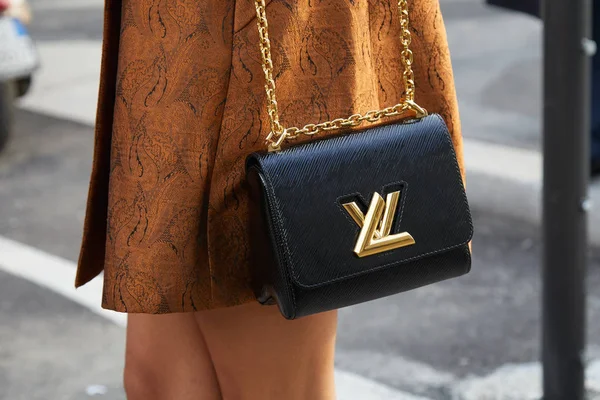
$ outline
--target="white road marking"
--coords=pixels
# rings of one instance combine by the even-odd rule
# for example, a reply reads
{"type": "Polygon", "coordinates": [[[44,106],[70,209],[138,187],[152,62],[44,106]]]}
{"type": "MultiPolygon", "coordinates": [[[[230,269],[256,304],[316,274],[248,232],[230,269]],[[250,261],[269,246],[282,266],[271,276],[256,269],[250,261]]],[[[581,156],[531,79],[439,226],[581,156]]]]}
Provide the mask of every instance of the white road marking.
{"type": "MultiPolygon", "coordinates": [[[[452,399],[457,400],[537,400],[543,398],[542,387],[542,372],[540,363],[511,364],[504,365],[487,376],[481,377],[468,377],[454,386],[452,392],[452,399]]],[[[600,361],[592,361],[587,365],[586,378],[587,400],[600,400],[600,361]]]]}
{"type": "Polygon", "coordinates": [[[429,365],[395,355],[391,352],[384,353],[372,351],[343,349],[345,351],[338,351],[335,364],[342,369],[352,370],[356,374],[400,387],[413,393],[423,393],[441,391],[453,384],[457,379],[454,375],[448,372],[438,370],[429,365]],[[375,365],[379,367],[375,370],[371,367],[375,365]]]}
{"type": "MultiPolygon", "coordinates": [[[[475,205],[502,215],[510,216],[540,226],[542,219],[543,157],[539,152],[467,139],[464,143],[464,157],[467,174],[467,190],[471,205],[475,205]]],[[[591,182],[588,192],[588,227],[589,241],[591,245],[600,246],[600,181],[591,182]]]]}
{"type": "Polygon", "coordinates": [[[393,389],[358,375],[344,371],[336,370],[336,383],[338,400],[375,400],[379,399],[384,400],[429,400],[421,397],[399,392],[393,389]]]}
{"type": "Polygon", "coordinates": [[[542,156],[539,152],[483,142],[475,140],[464,139],[464,157],[467,174],[471,171],[501,178],[526,185],[541,186],[542,178],[542,156]]]}
{"type": "Polygon", "coordinates": [[[484,377],[474,377],[468,378],[456,385],[453,389],[452,398],[458,400],[536,400],[541,398],[541,372],[538,363],[529,363],[531,364],[505,365],[488,376],[484,377]]]}
{"type": "MultiPolygon", "coordinates": [[[[79,289],[74,289],[75,269],[76,265],[72,262],[10,239],[0,236],[0,270],[25,279],[59,294],[122,327],[126,327],[126,314],[109,311],[101,308],[102,278],[98,277],[91,282],[79,289]]],[[[428,400],[428,399],[401,392],[372,380],[338,369],[336,373],[336,382],[339,400],[428,400]]]]}
{"type": "Polygon", "coordinates": [[[106,310],[101,308],[102,278],[98,277],[88,284],[78,290],[74,289],[75,271],[75,264],[69,261],[7,238],[0,236],[0,269],[11,274],[22,278],[53,291],[85,307],[91,311],[121,326],[126,326],[126,315],[106,310]]]}
{"type": "Polygon", "coordinates": [[[37,44],[41,61],[40,68],[34,76],[31,92],[19,101],[19,106],[30,111],[91,125],[95,124],[95,118],[99,83],[101,56],[101,41],[59,41],[41,42],[37,44]]]}
{"type": "Polygon", "coordinates": [[[32,6],[33,14],[34,19],[40,16],[35,17],[38,11],[64,10],[87,9],[103,9],[104,4],[104,0],[47,0],[47,3],[36,3],[32,6]]]}

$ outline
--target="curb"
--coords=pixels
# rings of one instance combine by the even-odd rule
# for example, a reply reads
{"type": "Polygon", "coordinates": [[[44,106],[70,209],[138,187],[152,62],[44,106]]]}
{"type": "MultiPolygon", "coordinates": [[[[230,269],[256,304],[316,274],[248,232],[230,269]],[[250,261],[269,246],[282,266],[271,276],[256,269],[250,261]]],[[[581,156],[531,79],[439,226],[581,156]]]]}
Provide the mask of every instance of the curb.
{"type": "MultiPolygon", "coordinates": [[[[503,366],[486,377],[471,377],[464,380],[453,387],[451,400],[538,400],[542,398],[542,371],[539,363],[529,363],[525,364],[512,364],[503,366]]],[[[600,361],[593,361],[588,364],[586,382],[588,400],[600,400],[600,361]]]]}

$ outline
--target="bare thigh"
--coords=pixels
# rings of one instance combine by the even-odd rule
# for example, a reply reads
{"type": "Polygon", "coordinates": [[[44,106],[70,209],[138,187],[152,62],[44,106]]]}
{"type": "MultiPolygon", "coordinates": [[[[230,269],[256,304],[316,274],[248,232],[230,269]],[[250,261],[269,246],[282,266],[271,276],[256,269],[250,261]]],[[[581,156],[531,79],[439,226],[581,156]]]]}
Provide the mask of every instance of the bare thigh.
{"type": "Polygon", "coordinates": [[[217,400],[222,398],[213,365],[204,338],[193,313],[181,314],[157,315],[131,314],[128,317],[124,382],[128,400],[217,400]]]}
{"type": "Polygon", "coordinates": [[[285,320],[274,306],[267,307],[256,304],[251,304],[243,306],[197,313],[195,315],[207,344],[220,385],[223,400],[307,400],[335,400],[334,375],[334,355],[337,321],[337,312],[325,313],[292,321],[285,320]]]}

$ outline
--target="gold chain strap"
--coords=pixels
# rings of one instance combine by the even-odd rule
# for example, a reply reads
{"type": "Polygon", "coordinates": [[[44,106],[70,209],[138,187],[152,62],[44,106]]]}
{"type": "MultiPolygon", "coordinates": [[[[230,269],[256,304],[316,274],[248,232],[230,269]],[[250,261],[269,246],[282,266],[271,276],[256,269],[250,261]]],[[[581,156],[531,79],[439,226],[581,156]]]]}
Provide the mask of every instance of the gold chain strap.
{"type": "Polygon", "coordinates": [[[407,0],[398,0],[398,8],[401,30],[401,42],[402,46],[401,59],[404,68],[403,75],[404,87],[403,102],[380,110],[372,110],[364,114],[354,114],[347,118],[340,118],[316,124],[308,124],[301,128],[293,127],[284,128],[279,121],[279,111],[275,93],[276,87],[273,75],[273,67],[267,21],[265,0],[255,0],[259,38],[259,42],[266,83],[265,87],[267,99],[267,107],[271,130],[266,140],[269,151],[278,151],[284,141],[294,139],[301,135],[311,136],[321,132],[357,126],[365,122],[376,122],[383,118],[398,116],[410,111],[414,111],[416,118],[427,116],[427,111],[414,102],[415,90],[414,74],[412,69],[413,61],[413,54],[410,49],[411,39],[411,33],[409,29],[409,17],[407,0]]]}

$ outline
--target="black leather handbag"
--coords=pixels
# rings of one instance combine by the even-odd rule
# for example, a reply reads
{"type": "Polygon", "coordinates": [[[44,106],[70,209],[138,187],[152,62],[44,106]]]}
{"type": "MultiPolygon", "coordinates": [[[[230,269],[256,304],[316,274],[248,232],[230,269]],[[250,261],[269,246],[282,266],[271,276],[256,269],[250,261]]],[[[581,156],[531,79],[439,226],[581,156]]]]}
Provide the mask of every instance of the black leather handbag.
{"type": "Polygon", "coordinates": [[[267,139],[268,151],[251,154],[247,160],[247,178],[250,190],[253,267],[253,285],[258,301],[263,304],[277,304],[284,317],[292,319],[376,299],[462,275],[470,271],[471,263],[469,245],[473,232],[470,212],[457,160],[448,130],[442,118],[435,114],[430,115],[414,102],[414,85],[406,0],[398,1],[402,33],[405,93],[402,103],[385,109],[305,127],[283,129],[278,118],[264,0],[256,0],[261,52],[265,74],[271,131],[267,139]],[[314,134],[322,131],[344,128],[393,116],[404,116],[403,121],[281,148],[284,143],[300,134],[314,134]]]}

